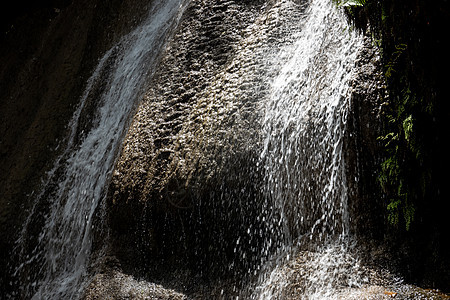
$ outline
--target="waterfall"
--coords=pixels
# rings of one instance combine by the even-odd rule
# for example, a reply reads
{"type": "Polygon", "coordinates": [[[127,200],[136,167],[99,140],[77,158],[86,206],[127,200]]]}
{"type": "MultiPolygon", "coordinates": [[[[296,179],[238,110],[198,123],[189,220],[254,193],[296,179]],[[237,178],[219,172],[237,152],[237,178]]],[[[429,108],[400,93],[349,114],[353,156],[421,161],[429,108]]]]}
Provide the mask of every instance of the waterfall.
{"type": "Polygon", "coordinates": [[[306,17],[300,31],[294,33],[296,42],[280,51],[279,56],[284,58],[280,70],[272,82],[269,95],[263,103],[264,112],[263,121],[263,149],[258,163],[264,175],[263,189],[266,200],[265,209],[262,213],[268,221],[266,227],[270,228],[270,237],[266,243],[265,249],[275,246],[278,250],[276,263],[261,275],[255,298],[264,299],[278,298],[287,284],[286,272],[281,257],[288,261],[292,259],[293,248],[315,249],[316,253],[308,258],[309,273],[303,296],[311,299],[331,296],[334,280],[330,273],[342,263],[345,252],[342,248],[349,233],[349,219],[347,203],[347,189],[343,145],[350,101],[349,86],[357,53],[362,45],[362,38],[356,33],[347,28],[345,18],[337,12],[334,4],[327,0],[313,0],[305,13],[306,17]]]}
{"type": "Polygon", "coordinates": [[[362,43],[362,39],[347,29],[345,21],[329,1],[315,0],[311,4],[307,12],[308,17],[294,45],[282,50],[281,56],[289,57],[272,83],[270,94],[265,104],[265,113],[263,121],[264,148],[261,154],[260,165],[264,168],[266,194],[280,215],[280,229],[289,241],[299,238],[302,234],[318,235],[320,241],[325,238],[325,233],[345,235],[348,231],[347,198],[345,172],[345,163],[342,150],[349,105],[349,83],[357,52],[362,43]]]}
{"type": "MultiPolygon", "coordinates": [[[[256,16],[240,34],[225,44],[236,52],[226,57],[223,68],[215,65],[208,50],[197,51],[218,34],[226,36],[226,32],[216,32],[220,20],[213,15],[203,26],[207,29],[194,52],[186,42],[179,50],[175,42],[165,49],[176,51],[168,61],[174,66],[158,64],[166,40],[179,21],[186,5],[184,0],[158,0],[142,25],[124,37],[103,55],[89,79],[68,127],[68,135],[51,171],[47,174],[17,243],[21,262],[14,274],[21,288],[15,296],[36,299],[71,299],[79,297],[88,284],[94,219],[102,204],[131,114],[155,68],[159,72],[144,104],[145,113],[136,115],[133,126],[145,128],[126,140],[124,149],[134,148],[134,139],[143,140],[142,132],[149,133],[145,153],[155,166],[150,166],[132,150],[124,152],[125,158],[143,162],[122,165],[142,168],[142,174],[151,173],[139,188],[144,192],[168,193],[153,205],[164,206],[165,200],[172,201],[170,209],[175,212],[159,219],[150,213],[141,216],[157,219],[136,227],[148,230],[144,239],[163,239],[147,243],[160,243],[168,259],[161,263],[162,273],[171,267],[165,264],[184,255],[202,268],[217,267],[209,273],[238,274],[244,280],[225,292],[253,299],[280,299],[291,291],[308,299],[332,298],[339,296],[338,286],[359,286],[359,262],[348,252],[347,243],[351,236],[344,145],[350,106],[350,84],[357,55],[363,43],[362,38],[350,28],[331,0],[296,1],[288,0],[270,1],[247,14],[256,16]],[[187,51],[187,57],[204,55],[204,60],[194,61],[198,66],[183,74],[184,66],[189,60],[178,62],[178,51],[187,51]],[[171,95],[169,89],[177,89],[179,99],[171,95]],[[157,222],[157,235],[148,227],[157,222]],[[183,106],[167,115],[173,105],[183,106]],[[173,77],[183,77],[172,85],[173,77]],[[180,71],[171,73],[170,66],[180,71]],[[293,291],[292,282],[299,283],[293,291]]],[[[151,249],[145,245],[142,250],[130,249],[131,256],[151,249]]],[[[118,182],[129,169],[115,171],[118,182]]],[[[159,207],[155,211],[164,215],[164,207],[159,207]]],[[[179,268],[190,268],[183,260],[179,268]]],[[[220,10],[228,11],[226,0],[220,10]]]]}
{"type": "Polygon", "coordinates": [[[35,299],[68,299],[77,298],[82,290],[87,273],[92,241],[92,225],[95,211],[105,195],[105,191],[130,114],[142,93],[146,80],[151,75],[167,37],[178,21],[185,6],[182,0],[155,1],[146,21],[130,33],[125,36],[102,57],[87,84],[78,106],[69,125],[69,133],[62,153],[55,161],[53,169],[49,172],[34,203],[17,244],[22,261],[21,265],[15,270],[15,275],[19,280],[21,289],[16,296],[35,299]]]}

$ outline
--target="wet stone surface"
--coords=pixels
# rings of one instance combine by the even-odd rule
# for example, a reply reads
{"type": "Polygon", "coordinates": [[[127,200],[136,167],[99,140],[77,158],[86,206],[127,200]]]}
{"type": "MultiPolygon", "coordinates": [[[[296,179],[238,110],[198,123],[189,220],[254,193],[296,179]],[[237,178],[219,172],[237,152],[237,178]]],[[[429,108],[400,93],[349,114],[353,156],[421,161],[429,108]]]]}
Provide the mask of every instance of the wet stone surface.
{"type": "Polygon", "coordinates": [[[188,299],[185,295],[169,289],[164,288],[163,286],[141,280],[137,280],[130,275],[127,275],[116,270],[111,270],[106,273],[98,274],[95,275],[87,289],[87,293],[82,298],[83,300],[118,299],[125,299],[148,300],[153,299],[170,300],[181,300],[188,299]]]}
{"type": "MultiPolygon", "coordinates": [[[[261,146],[259,133],[263,99],[267,97],[270,79],[285,58],[276,55],[280,48],[293,42],[290,30],[298,29],[305,5],[288,1],[278,3],[258,1],[192,1],[175,33],[172,41],[162,55],[160,64],[149,84],[149,88],[135,115],[122,147],[122,151],[115,169],[109,191],[108,215],[110,225],[114,232],[114,252],[123,263],[124,268],[143,267],[142,259],[167,260],[172,262],[170,267],[195,261],[195,268],[206,264],[205,270],[210,270],[211,265],[223,269],[216,259],[226,266],[238,256],[235,243],[240,233],[248,231],[258,208],[259,178],[255,168],[261,146]],[[134,251],[129,249],[128,244],[136,244],[134,251]],[[281,21],[291,26],[279,26],[281,21]]],[[[240,247],[248,247],[248,262],[240,258],[242,264],[253,264],[251,257],[258,256],[255,238],[240,247]]]]}
{"type": "MultiPolygon", "coordinates": [[[[260,287],[263,291],[260,299],[390,299],[450,299],[450,295],[442,293],[438,290],[426,289],[402,282],[401,278],[387,270],[378,266],[364,263],[358,250],[339,246],[324,247],[321,251],[310,251],[306,250],[298,251],[292,258],[277,266],[264,280],[260,287]]],[[[387,259],[389,254],[377,253],[387,259]]]]}

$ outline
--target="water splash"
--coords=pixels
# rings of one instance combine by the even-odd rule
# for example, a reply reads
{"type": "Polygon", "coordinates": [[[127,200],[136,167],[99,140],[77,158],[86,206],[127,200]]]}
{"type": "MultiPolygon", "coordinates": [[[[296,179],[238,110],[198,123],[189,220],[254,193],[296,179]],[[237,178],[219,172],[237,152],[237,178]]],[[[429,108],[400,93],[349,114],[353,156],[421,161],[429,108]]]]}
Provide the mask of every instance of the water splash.
{"type": "Polygon", "coordinates": [[[77,298],[84,287],[83,281],[87,271],[91,248],[92,221],[97,207],[105,195],[105,190],[130,113],[141,95],[146,79],[150,76],[167,37],[178,21],[185,6],[185,1],[179,0],[157,1],[153,6],[146,21],[140,26],[126,36],[103,56],[88,82],[79,104],[69,124],[69,133],[64,151],[56,160],[53,168],[49,173],[40,193],[35,201],[18,242],[23,262],[15,271],[15,275],[25,282],[20,295],[34,299],[46,299],[77,298]],[[88,108],[89,101],[94,101],[97,107],[90,112],[88,108]],[[35,224],[41,225],[39,236],[34,236],[36,232],[35,224]],[[30,239],[36,242],[28,252],[30,239]],[[89,119],[88,124],[82,124],[82,117],[89,119]]]}

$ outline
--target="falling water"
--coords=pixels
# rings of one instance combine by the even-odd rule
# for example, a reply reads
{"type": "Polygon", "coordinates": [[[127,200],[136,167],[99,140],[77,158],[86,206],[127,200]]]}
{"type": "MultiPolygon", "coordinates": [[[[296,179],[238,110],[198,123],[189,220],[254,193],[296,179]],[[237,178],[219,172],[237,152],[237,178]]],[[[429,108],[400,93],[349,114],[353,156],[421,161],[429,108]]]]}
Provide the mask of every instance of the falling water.
{"type": "Polygon", "coordinates": [[[317,234],[321,241],[326,233],[345,235],[348,231],[347,200],[345,172],[345,165],[342,149],[346,127],[347,113],[349,106],[349,83],[357,52],[363,40],[347,29],[343,16],[339,15],[329,1],[314,0],[307,12],[308,17],[296,43],[284,51],[283,55],[291,55],[273,82],[270,96],[266,104],[263,124],[264,136],[264,149],[261,155],[261,163],[264,167],[266,193],[276,207],[281,216],[283,231],[289,241],[303,234],[317,234]]]}
{"type": "Polygon", "coordinates": [[[126,128],[130,113],[142,92],[143,86],[153,69],[166,38],[180,17],[185,6],[182,0],[155,1],[147,19],[143,24],[123,38],[103,56],[88,82],[84,93],[69,125],[69,133],[64,151],[56,160],[53,168],[41,189],[42,191],[36,199],[18,242],[18,247],[21,252],[22,263],[14,273],[22,281],[23,289],[17,296],[36,299],[67,299],[77,298],[82,290],[90,256],[92,223],[95,211],[105,194],[105,188],[112,169],[120,142],[126,128]],[[89,101],[95,101],[96,107],[93,114],[87,116],[89,101]],[[36,231],[36,220],[42,220],[39,236],[32,236],[36,231]],[[90,119],[88,126],[82,124],[83,117],[90,119]],[[36,245],[28,246],[29,240],[34,240],[36,245]],[[47,211],[43,216],[42,207],[48,207],[47,211]]]}
{"type": "Polygon", "coordinates": [[[291,259],[294,247],[314,249],[323,255],[314,260],[315,267],[309,269],[310,273],[303,294],[305,298],[315,298],[319,290],[325,298],[329,289],[333,287],[333,276],[325,276],[320,272],[330,267],[329,262],[339,264],[341,254],[346,252],[340,246],[349,234],[349,220],[347,204],[347,190],[343,146],[349,107],[349,82],[352,77],[352,71],[358,50],[362,45],[362,38],[347,28],[345,18],[339,14],[330,0],[313,0],[305,13],[304,24],[299,32],[293,33],[297,42],[281,50],[279,57],[287,57],[277,76],[273,79],[269,98],[264,102],[265,112],[263,123],[263,149],[259,162],[264,174],[264,193],[267,202],[263,214],[270,220],[267,224],[271,233],[265,248],[276,246],[278,263],[270,267],[273,271],[263,272],[255,298],[265,299],[276,298],[278,294],[287,284],[280,257],[291,259]]]}

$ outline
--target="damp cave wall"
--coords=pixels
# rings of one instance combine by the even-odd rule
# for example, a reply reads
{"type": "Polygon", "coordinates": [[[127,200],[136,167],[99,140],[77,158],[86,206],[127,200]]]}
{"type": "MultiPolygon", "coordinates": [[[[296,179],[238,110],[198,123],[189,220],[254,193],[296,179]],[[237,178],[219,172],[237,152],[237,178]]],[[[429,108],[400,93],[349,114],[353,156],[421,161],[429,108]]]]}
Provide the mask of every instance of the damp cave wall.
{"type": "Polygon", "coordinates": [[[362,7],[347,8],[349,19],[354,26],[372,36],[373,41],[378,44],[381,55],[382,75],[386,82],[386,92],[384,104],[380,114],[381,136],[391,135],[396,136],[395,140],[384,139],[377,152],[380,162],[377,168],[378,193],[380,201],[384,207],[384,225],[380,227],[384,245],[389,248],[392,255],[392,263],[406,280],[423,286],[439,288],[448,291],[450,287],[450,257],[449,246],[450,230],[447,219],[450,196],[447,186],[450,163],[447,144],[449,136],[449,125],[448,76],[449,60],[445,41],[450,24],[449,2],[445,0],[433,2],[423,1],[366,1],[362,7]],[[390,203],[399,203],[399,210],[386,209],[390,203]],[[380,186],[380,178],[386,182],[380,186]],[[386,161],[394,162],[387,167],[386,161]],[[411,220],[411,211],[415,212],[411,220]]]}
{"type": "MultiPolygon", "coordinates": [[[[371,173],[366,171],[366,183],[359,186],[369,192],[376,198],[365,202],[371,207],[379,207],[380,218],[375,231],[367,231],[377,233],[378,239],[391,255],[390,263],[407,281],[427,287],[438,288],[448,291],[450,287],[450,228],[447,221],[450,196],[447,186],[448,178],[447,173],[450,166],[447,143],[449,136],[448,66],[449,62],[445,40],[450,23],[449,4],[446,0],[434,2],[420,1],[365,1],[361,6],[345,8],[349,21],[356,29],[366,33],[377,46],[380,52],[380,62],[381,78],[386,83],[386,89],[379,111],[377,122],[370,122],[379,135],[376,145],[376,159],[371,158],[372,152],[362,161],[373,162],[371,167],[376,172],[368,182],[371,173]]],[[[363,165],[361,170],[369,170],[363,165]]]]}

